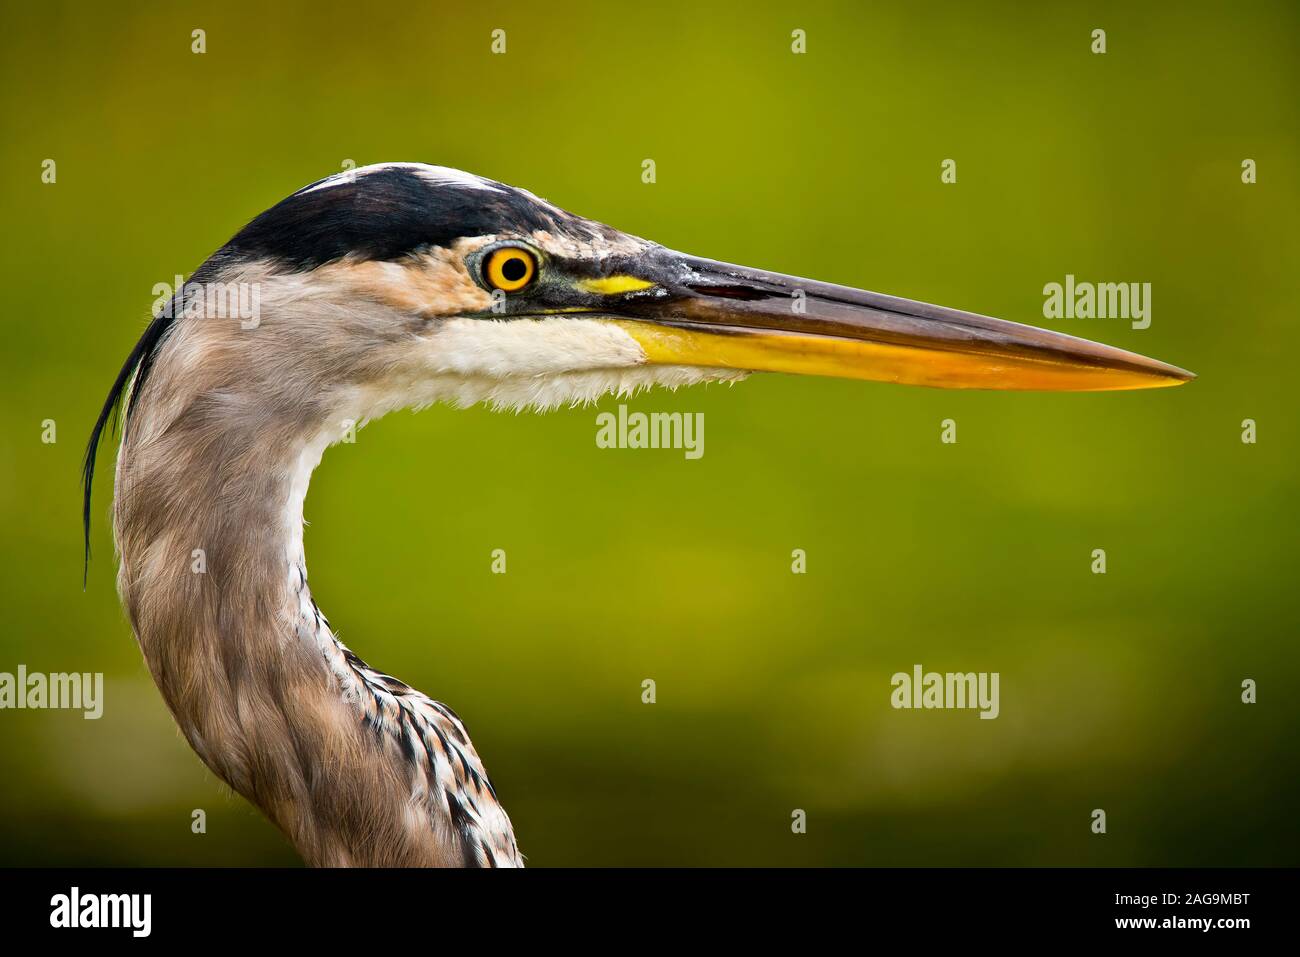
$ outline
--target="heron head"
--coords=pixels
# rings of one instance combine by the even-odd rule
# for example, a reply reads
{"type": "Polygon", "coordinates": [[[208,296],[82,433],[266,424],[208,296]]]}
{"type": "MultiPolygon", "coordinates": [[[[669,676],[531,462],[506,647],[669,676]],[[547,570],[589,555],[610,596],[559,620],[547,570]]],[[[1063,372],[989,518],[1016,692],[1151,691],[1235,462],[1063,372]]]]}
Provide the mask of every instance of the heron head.
{"type": "Polygon", "coordinates": [[[217,445],[233,451],[336,442],[339,421],[361,422],[400,407],[445,401],[543,409],[651,386],[737,379],[758,370],[957,388],[1093,391],[1177,385],[1193,377],[1175,366],[1062,334],[905,299],[685,255],[562,210],[528,192],[455,170],[416,164],[384,164],[338,174],[299,190],[252,220],[167,299],[121,369],[93,430],[84,469],[86,526],[96,448],[113,411],[129,390],[125,441],[132,442],[138,418],[142,444],[166,435],[184,455],[217,445]]]}
{"type": "Polygon", "coordinates": [[[1050,331],[870,292],[685,255],[562,210],[528,192],[455,170],[414,164],[384,164],[337,175],[302,189],[250,222],[200,270],[207,283],[257,283],[266,323],[239,330],[255,366],[259,353],[294,362],[315,390],[359,390],[381,406],[450,400],[545,407],[654,384],[676,385],[766,371],[823,375],[954,388],[1057,390],[1112,390],[1176,385],[1192,377],[1181,369],[1127,352],[1050,331]]]}

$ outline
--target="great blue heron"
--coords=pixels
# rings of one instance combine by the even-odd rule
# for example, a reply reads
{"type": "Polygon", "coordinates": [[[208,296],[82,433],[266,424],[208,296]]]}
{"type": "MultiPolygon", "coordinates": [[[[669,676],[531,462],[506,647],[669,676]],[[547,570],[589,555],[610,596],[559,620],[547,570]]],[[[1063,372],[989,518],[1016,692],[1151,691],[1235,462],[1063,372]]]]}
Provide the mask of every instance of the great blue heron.
{"type": "Polygon", "coordinates": [[[120,595],[151,673],[188,742],[211,769],[280,827],[308,863],[319,865],[521,865],[511,826],[461,720],[447,707],[364,663],[336,638],[308,589],[302,534],[302,507],[313,469],[348,424],[439,401],[543,410],[645,387],[740,379],[752,371],[806,373],[955,388],[1101,390],[1177,385],[1192,377],[1177,367],[1058,333],[893,297],[687,256],[568,213],[524,191],[449,168],[387,163],[333,176],[299,190],[259,216],[210,257],[153,320],[123,365],[94,427],[84,466],[87,561],[93,468],[100,437],[125,396],[114,505],[120,595]],[[256,315],[228,308],[232,301],[256,305],[256,315]]]}

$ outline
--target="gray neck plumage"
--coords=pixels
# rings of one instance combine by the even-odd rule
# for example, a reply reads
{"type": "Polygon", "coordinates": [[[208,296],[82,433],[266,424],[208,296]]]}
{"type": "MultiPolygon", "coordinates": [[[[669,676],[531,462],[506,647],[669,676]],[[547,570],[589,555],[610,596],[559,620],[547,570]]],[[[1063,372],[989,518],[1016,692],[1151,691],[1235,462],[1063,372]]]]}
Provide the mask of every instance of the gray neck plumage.
{"type": "Polygon", "coordinates": [[[183,356],[183,342],[162,353],[127,425],[116,476],[115,531],[120,557],[119,590],[148,666],[188,742],[217,775],[268,814],[309,863],[321,865],[507,865],[520,863],[511,828],[460,720],[447,707],[368,667],[336,639],[309,592],[302,538],[302,508],[308,481],[329,439],[308,408],[289,412],[260,396],[204,386],[168,357],[183,356]]]}

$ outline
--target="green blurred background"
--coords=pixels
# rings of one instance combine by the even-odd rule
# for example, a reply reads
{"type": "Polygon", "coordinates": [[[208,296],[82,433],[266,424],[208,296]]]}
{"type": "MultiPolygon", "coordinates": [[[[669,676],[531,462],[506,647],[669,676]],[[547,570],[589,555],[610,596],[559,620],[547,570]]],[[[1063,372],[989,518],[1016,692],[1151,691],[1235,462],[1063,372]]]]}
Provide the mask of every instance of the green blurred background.
{"type": "Polygon", "coordinates": [[[6,4],[0,42],[4,313],[0,447],[0,671],[105,671],[107,706],[99,722],[72,712],[0,711],[0,864],[291,864],[298,859],[276,831],[207,772],[181,739],[148,677],[116,599],[108,512],[112,451],[102,454],[88,589],[82,592],[77,468],[86,435],[118,366],[147,321],[154,284],[191,271],[246,220],[302,185],[354,162],[412,160],[454,166],[529,188],[567,208],[683,250],[1042,324],[1172,361],[1201,375],[1184,389],[1100,395],[966,394],[779,376],[635,398],[633,409],[705,412],[706,455],[597,449],[593,408],[534,417],[440,408],[388,417],[327,454],[307,502],[309,560],[315,594],[346,642],[369,661],[449,703],[468,721],[532,865],[1298,864],[1297,850],[1297,359],[1300,14],[1294,4],[944,4],[375,4],[6,4]],[[1001,717],[891,710],[889,676],[914,666],[1001,672],[1001,717]],[[1041,287],[1069,273],[1082,280],[1152,282],[1153,324],[1140,332],[1121,320],[1043,321],[1041,287]],[[509,574],[489,575],[491,549],[507,549],[509,574]],[[1091,809],[1107,810],[1109,834],[1090,834],[1091,809]],[[507,29],[507,54],[490,54],[490,30],[507,29]],[[791,549],[807,550],[808,574],[790,574],[791,549]],[[942,419],[957,420],[958,444],[939,443],[942,419]],[[791,809],[808,811],[808,834],[791,834],[791,809]],[[1239,702],[1246,677],[1259,681],[1259,704],[1239,702]],[[942,159],[957,160],[958,184],[940,184],[942,159]],[[207,809],[207,834],[190,833],[191,809],[207,809]],[[1108,550],[1108,575],[1089,572],[1096,547],[1108,550]],[[1241,443],[1242,419],[1258,420],[1258,444],[1241,443]],[[789,52],[793,28],[807,30],[807,54],[789,52]],[[1107,30],[1108,53],[1090,53],[1092,29],[1107,30]],[[1258,184],[1242,185],[1242,159],[1258,162],[1258,184]],[[41,444],[42,419],[57,420],[57,443],[41,444]],[[640,703],[644,678],[657,680],[657,704],[640,703]],[[657,184],[640,182],[642,159],[657,161],[657,184]],[[207,53],[189,52],[194,28],[207,30],[207,53]],[[44,158],[57,160],[57,184],[40,182],[44,158]]]}

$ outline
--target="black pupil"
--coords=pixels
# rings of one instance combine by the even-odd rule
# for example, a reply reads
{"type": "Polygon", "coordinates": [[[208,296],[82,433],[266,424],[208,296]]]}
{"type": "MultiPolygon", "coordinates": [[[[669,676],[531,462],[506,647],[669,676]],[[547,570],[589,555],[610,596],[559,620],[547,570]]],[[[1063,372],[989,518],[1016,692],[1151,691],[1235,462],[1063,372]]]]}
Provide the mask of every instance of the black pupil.
{"type": "Polygon", "coordinates": [[[501,267],[501,274],[508,281],[515,282],[523,279],[527,271],[527,266],[523,258],[519,256],[513,256],[505,260],[501,267]]]}

